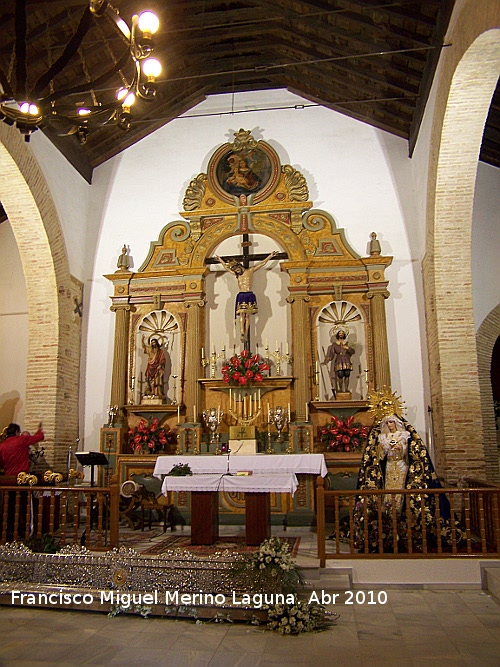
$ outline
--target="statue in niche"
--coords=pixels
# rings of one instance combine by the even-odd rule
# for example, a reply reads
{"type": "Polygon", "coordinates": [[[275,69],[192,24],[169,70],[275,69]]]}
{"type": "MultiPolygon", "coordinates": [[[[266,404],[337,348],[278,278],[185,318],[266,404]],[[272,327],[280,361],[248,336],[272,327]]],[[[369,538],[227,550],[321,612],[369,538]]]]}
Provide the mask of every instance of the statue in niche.
{"type": "Polygon", "coordinates": [[[330,371],[329,375],[334,398],[340,393],[349,394],[349,387],[350,377],[353,367],[351,358],[355,351],[349,344],[347,339],[349,332],[347,326],[341,326],[333,328],[333,341],[328,348],[323,363],[325,364],[330,363],[330,371]]]}
{"type": "Polygon", "coordinates": [[[146,344],[144,334],[142,337],[142,347],[148,358],[145,375],[146,389],[146,395],[162,398],[164,397],[164,385],[165,377],[166,357],[158,338],[151,337],[149,344],[146,344]]]}
{"type": "Polygon", "coordinates": [[[246,268],[239,262],[232,258],[226,262],[218,256],[214,257],[226,270],[234,274],[237,278],[239,291],[236,298],[235,307],[235,319],[239,318],[240,326],[240,339],[244,346],[244,349],[249,349],[250,345],[250,339],[249,335],[250,325],[250,315],[258,313],[256,296],[252,291],[253,274],[260,268],[277,255],[279,251],[272,251],[265,259],[251,267],[246,268]]]}

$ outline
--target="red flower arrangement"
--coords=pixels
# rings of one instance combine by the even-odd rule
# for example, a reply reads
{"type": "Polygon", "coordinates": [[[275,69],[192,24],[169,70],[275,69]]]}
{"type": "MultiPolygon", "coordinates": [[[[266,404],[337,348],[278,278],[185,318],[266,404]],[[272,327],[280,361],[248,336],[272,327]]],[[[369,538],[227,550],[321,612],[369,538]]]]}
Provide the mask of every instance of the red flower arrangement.
{"type": "Polygon", "coordinates": [[[355,451],[361,448],[365,441],[369,432],[369,428],[359,423],[354,423],[354,417],[352,416],[343,421],[335,416],[331,417],[331,424],[319,428],[319,433],[321,441],[325,444],[326,451],[342,451],[346,452],[355,451]]]}
{"type": "Polygon", "coordinates": [[[259,354],[253,354],[247,350],[243,350],[240,354],[233,355],[226,364],[222,366],[222,380],[226,383],[238,386],[247,386],[253,383],[261,383],[263,380],[263,372],[269,370],[269,365],[263,360],[259,354]]]}
{"type": "Polygon", "coordinates": [[[169,427],[159,427],[159,420],[155,416],[149,424],[145,419],[141,419],[138,425],[134,428],[128,430],[128,440],[129,444],[135,452],[147,453],[152,454],[164,451],[167,445],[177,443],[176,432],[170,431],[169,427]]]}

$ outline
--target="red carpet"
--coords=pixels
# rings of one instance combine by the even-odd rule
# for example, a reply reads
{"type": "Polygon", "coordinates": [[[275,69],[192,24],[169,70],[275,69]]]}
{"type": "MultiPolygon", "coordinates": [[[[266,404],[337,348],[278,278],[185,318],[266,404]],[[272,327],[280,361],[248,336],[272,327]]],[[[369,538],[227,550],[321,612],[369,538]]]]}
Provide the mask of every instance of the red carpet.
{"type": "MultiPolygon", "coordinates": [[[[141,549],[141,553],[145,555],[155,555],[162,554],[172,549],[181,548],[201,554],[205,553],[208,554],[227,549],[238,552],[249,551],[255,551],[258,547],[251,547],[246,545],[244,536],[226,537],[221,537],[215,544],[208,546],[191,546],[191,539],[189,535],[177,535],[173,534],[166,537],[145,550],[141,549]]],[[[282,539],[288,543],[293,557],[296,557],[300,542],[300,537],[286,537],[282,539]]]]}

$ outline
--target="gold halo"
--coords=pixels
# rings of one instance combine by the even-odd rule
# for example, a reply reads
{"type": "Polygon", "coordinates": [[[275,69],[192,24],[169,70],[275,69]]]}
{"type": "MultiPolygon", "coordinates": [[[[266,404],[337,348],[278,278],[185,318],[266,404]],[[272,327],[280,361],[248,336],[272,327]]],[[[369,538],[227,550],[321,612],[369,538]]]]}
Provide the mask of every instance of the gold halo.
{"type": "Polygon", "coordinates": [[[392,415],[401,415],[406,411],[405,402],[401,400],[401,398],[397,396],[396,392],[392,392],[390,388],[384,386],[382,390],[373,390],[369,393],[367,398],[368,402],[368,414],[374,418],[374,422],[378,423],[385,417],[392,415]]]}
{"type": "Polygon", "coordinates": [[[338,323],[329,332],[331,337],[336,337],[339,331],[341,330],[345,332],[346,338],[348,337],[349,333],[349,328],[343,323],[338,323]]]}

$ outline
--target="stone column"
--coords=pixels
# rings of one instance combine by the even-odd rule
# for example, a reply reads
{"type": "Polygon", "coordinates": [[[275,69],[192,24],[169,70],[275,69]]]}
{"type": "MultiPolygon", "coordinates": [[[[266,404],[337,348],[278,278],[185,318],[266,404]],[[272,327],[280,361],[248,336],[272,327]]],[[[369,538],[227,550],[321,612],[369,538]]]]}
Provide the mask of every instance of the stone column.
{"type": "Polygon", "coordinates": [[[201,411],[201,388],[198,380],[201,376],[201,372],[200,359],[202,343],[202,309],[205,305],[205,299],[199,299],[195,301],[186,302],[186,306],[189,310],[188,311],[184,364],[184,376],[186,415],[186,422],[192,422],[194,414],[193,411],[196,406],[196,422],[201,411]]]}
{"type": "Polygon", "coordinates": [[[385,308],[385,299],[389,297],[389,292],[386,290],[383,291],[367,293],[367,298],[371,300],[370,315],[370,319],[372,328],[373,350],[373,357],[374,365],[373,374],[374,388],[381,391],[384,386],[391,389],[391,381],[389,357],[385,308]]]}
{"type": "Polygon", "coordinates": [[[306,415],[306,404],[311,400],[310,387],[311,378],[314,374],[312,370],[313,366],[313,361],[311,357],[311,344],[310,337],[309,316],[307,304],[310,300],[309,296],[304,294],[288,297],[287,301],[291,304],[292,350],[294,382],[294,407],[297,422],[305,421],[306,415]]]}
{"type": "Polygon", "coordinates": [[[129,329],[130,313],[133,307],[128,304],[113,304],[110,309],[116,314],[115,325],[115,333],[113,363],[110,405],[116,405],[120,408],[114,425],[118,427],[123,426],[124,416],[123,407],[126,401],[127,377],[127,342],[129,329]]]}

